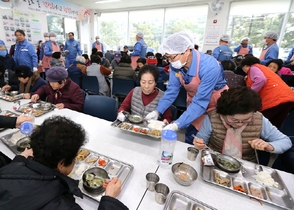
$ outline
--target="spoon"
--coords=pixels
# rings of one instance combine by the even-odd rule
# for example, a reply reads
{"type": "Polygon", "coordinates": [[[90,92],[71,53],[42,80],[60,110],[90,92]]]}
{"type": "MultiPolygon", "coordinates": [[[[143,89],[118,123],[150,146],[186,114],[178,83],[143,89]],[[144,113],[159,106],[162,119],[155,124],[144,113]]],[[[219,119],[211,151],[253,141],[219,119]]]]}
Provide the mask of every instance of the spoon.
{"type": "MultiPolygon", "coordinates": [[[[217,152],[213,150],[205,144],[205,147],[213,154],[219,154],[217,152]]],[[[196,137],[196,135],[192,134],[191,136],[197,139],[198,139],[200,138],[196,137]]]]}

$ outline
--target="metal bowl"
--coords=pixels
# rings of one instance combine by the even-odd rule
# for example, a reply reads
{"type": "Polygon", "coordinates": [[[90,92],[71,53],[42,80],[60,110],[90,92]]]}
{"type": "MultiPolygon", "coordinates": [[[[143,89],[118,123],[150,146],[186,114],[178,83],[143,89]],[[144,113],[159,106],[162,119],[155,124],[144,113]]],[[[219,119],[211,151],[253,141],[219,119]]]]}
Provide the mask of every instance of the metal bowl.
{"type": "Polygon", "coordinates": [[[143,121],[143,117],[139,115],[129,115],[128,118],[129,121],[133,123],[142,123],[143,121]]]}
{"type": "Polygon", "coordinates": [[[19,92],[17,91],[10,91],[10,95],[13,96],[17,95],[19,92]]]}
{"type": "Polygon", "coordinates": [[[16,144],[17,148],[18,151],[22,152],[26,149],[24,148],[30,148],[30,142],[31,142],[30,138],[26,136],[26,137],[21,138],[16,144]]]}
{"type": "Polygon", "coordinates": [[[220,155],[216,155],[215,159],[215,163],[217,167],[218,167],[222,170],[229,173],[238,173],[240,171],[241,167],[241,163],[236,159],[230,156],[222,154],[218,154],[220,155]]]}
{"type": "Polygon", "coordinates": [[[39,103],[32,103],[31,107],[32,105],[32,109],[33,108],[37,109],[40,108],[41,104],[39,103]]]}
{"type": "Polygon", "coordinates": [[[93,179],[91,181],[95,179],[98,179],[103,181],[103,182],[107,179],[110,179],[108,173],[103,169],[99,167],[93,167],[95,168],[91,168],[85,171],[82,177],[83,177],[83,186],[86,191],[93,194],[100,194],[104,192],[103,183],[100,185],[101,184],[89,186],[89,181],[88,177],[93,177],[93,179]]]}
{"type": "Polygon", "coordinates": [[[197,179],[198,175],[197,171],[191,166],[187,164],[182,162],[183,163],[177,163],[173,165],[171,169],[174,177],[175,181],[181,185],[188,186],[190,185],[197,179]]]}
{"type": "Polygon", "coordinates": [[[45,102],[40,104],[40,108],[45,111],[47,111],[51,109],[52,105],[52,104],[48,102],[45,102]]]}

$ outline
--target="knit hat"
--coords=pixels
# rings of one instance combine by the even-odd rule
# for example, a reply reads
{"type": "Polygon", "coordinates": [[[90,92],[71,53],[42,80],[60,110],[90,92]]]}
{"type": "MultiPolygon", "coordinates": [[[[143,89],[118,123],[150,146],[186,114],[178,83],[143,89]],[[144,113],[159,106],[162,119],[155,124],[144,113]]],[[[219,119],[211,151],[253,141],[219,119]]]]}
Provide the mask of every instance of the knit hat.
{"type": "Polygon", "coordinates": [[[67,70],[63,67],[59,67],[55,66],[57,67],[53,67],[48,70],[46,74],[46,80],[50,82],[58,82],[63,80],[67,78],[68,77],[68,73],[67,70]]]}
{"type": "Polygon", "coordinates": [[[119,61],[121,58],[121,53],[122,52],[119,51],[115,52],[114,56],[114,60],[119,61]]]}
{"type": "Polygon", "coordinates": [[[30,77],[34,74],[33,73],[30,68],[30,67],[23,65],[19,65],[21,66],[17,66],[15,69],[15,75],[16,77],[20,77],[25,78],[30,77]]]}

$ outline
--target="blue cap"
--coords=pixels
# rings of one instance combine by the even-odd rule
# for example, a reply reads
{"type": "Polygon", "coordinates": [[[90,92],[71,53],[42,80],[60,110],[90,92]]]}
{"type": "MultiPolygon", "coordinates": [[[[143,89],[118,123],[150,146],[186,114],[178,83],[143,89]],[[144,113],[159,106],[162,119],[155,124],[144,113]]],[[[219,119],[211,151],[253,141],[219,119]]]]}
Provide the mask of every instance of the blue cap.
{"type": "Polygon", "coordinates": [[[175,131],[169,130],[163,130],[162,133],[161,137],[168,141],[176,141],[177,139],[177,133],[175,131]]]}
{"type": "Polygon", "coordinates": [[[25,135],[29,135],[33,132],[34,128],[34,127],[33,123],[29,122],[23,122],[20,126],[20,132],[25,135]]]}

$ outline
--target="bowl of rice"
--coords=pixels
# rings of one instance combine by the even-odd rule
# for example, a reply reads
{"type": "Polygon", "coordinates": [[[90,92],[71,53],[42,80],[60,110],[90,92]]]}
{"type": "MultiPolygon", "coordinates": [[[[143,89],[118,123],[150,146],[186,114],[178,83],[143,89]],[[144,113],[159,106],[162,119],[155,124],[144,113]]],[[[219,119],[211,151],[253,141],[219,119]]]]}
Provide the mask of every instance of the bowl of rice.
{"type": "Polygon", "coordinates": [[[162,121],[154,120],[149,120],[148,123],[148,128],[152,130],[157,130],[161,131],[165,125],[166,124],[162,121]]]}

